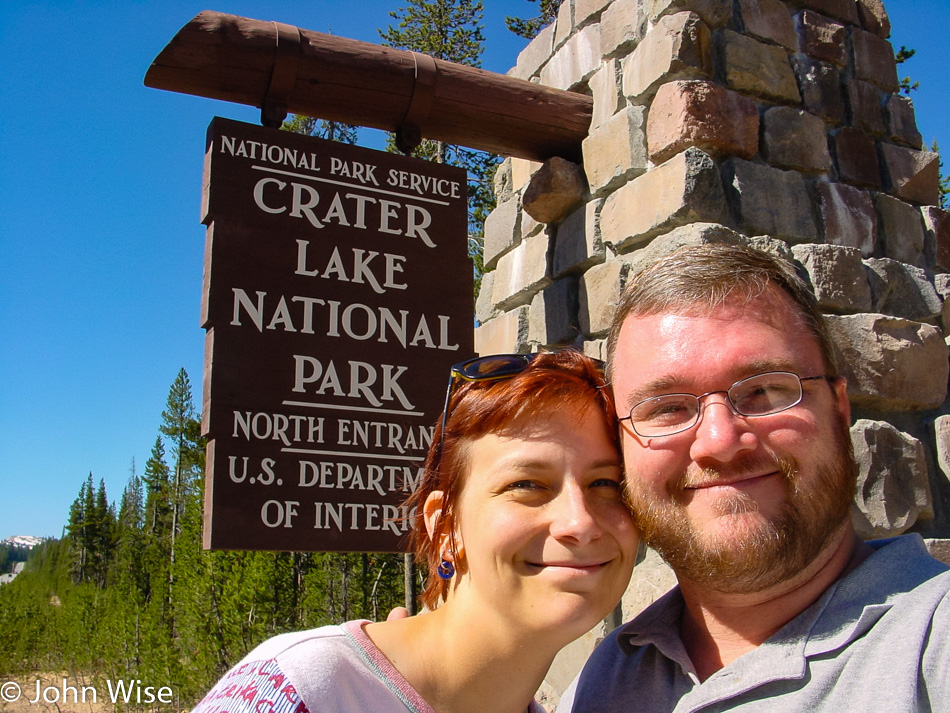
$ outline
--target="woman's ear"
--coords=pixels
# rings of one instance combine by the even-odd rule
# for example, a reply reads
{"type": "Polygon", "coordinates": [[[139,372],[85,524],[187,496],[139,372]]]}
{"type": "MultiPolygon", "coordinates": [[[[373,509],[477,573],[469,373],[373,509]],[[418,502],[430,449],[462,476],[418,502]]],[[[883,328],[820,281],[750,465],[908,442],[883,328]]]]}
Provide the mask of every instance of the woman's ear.
{"type": "Polygon", "coordinates": [[[424,521],[429,538],[432,539],[438,522],[442,514],[444,495],[443,491],[435,490],[429,494],[423,506],[424,521]]]}

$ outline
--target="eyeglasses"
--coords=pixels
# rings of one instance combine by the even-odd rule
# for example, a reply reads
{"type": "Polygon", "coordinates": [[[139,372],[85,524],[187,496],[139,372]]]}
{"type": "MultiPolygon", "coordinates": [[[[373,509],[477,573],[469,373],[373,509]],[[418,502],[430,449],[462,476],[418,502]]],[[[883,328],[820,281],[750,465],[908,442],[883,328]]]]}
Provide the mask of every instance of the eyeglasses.
{"type": "Polygon", "coordinates": [[[483,381],[489,381],[510,378],[524,371],[535,358],[537,353],[529,354],[508,354],[480,357],[456,364],[451,367],[448,385],[442,415],[438,453],[441,457],[444,441],[444,435],[447,423],[451,396],[454,391],[457,378],[472,382],[483,381]]]}
{"type": "Polygon", "coordinates": [[[650,438],[669,436],[690,429],[699,422],[703,408],[702,400],[713,394],[725,394],[727,402],[736,414],[746,417],[755,417],[772,415],[791,408],[800,403],[803,397],[802,382],[816,380],[834,381],[836,377],[822,375],[803,378],[792,372],[776,371],[760,374],[740,380],[724,391],[711,391],[698,396],[684,393],[666,394],[646,399],[633,406],[628,416],[618,419],[622,421],[629,420],[633,431],[641,437],[650,438]]]}

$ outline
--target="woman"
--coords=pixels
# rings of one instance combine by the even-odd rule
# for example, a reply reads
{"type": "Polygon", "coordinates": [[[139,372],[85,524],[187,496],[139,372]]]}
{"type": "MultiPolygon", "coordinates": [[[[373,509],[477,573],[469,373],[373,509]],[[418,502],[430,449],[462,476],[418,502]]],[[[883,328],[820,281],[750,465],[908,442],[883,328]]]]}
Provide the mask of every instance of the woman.
{"type": "Polygon", "coordinates": [[[361,621],[279,636],[259,646],[217,684],[193,712],[246,711],[442,713],[542,711],[532,698],[558,651],[604,618],[620,598],[631,574],[638,539],[624,501],[615,409],[595,361],[574,351],[488,357],[453,366],[442,420],[429,451],[421,484],[414,494],[415,516],[414,546],[418,562],[428,562],[429,578],[422,600],[431,611],[418,616],[378,623],[361,621]]]}

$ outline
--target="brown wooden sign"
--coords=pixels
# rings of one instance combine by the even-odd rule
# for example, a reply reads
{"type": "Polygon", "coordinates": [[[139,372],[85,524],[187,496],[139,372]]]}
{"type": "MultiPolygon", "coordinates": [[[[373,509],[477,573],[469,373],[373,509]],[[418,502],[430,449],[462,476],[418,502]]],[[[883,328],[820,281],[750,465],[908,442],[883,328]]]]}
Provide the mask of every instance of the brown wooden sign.
{"type": "Polygon", "coordinates": [[[203,318],[206,335],[204,430],[208,438],[205,546],[216,549],[399,551],[410,526],[403,502],[416,485],[442,402],[449,365],[473,355],[472,265],[467,255],[466,173],[457,168],[217,118],[208,129],[203,216],[207,229],[203,318]]]}

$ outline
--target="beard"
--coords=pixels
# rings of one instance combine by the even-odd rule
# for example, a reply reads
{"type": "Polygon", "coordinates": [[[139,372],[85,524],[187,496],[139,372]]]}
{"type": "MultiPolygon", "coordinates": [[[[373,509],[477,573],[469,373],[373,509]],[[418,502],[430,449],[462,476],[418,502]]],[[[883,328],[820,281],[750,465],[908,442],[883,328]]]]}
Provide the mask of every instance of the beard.
{"type": "MultiPolygon", "coordinates": [[[[767,517],[753,498],[741,491],[725,496],[714,503],[720,518],[728,519],[728,531],[717,534],[701,532],[690,519],[685,502],[690,483],[710,483],[725,474],[713,468],[686,473],[671,486],[668,501],[657,500],[639,488],[635,477],[628,484],[628,496],[644,542],[659,553],[680,579],[686,579],[724,593],[749,593],[762,591],[787,580],[807,567],[830,542],[837,531],[849,519],[856,485],[857,468],[847,427],[836,419],[834,436],[827,452],[817,454],[813,473],[803,479],[795,458],[770,454],[765,468],[780,472],[785,496],[775,516],[767,517]]],[[[763,472],[763,460],[740,460],[729,466],[729,475],[763,472]]]]}

